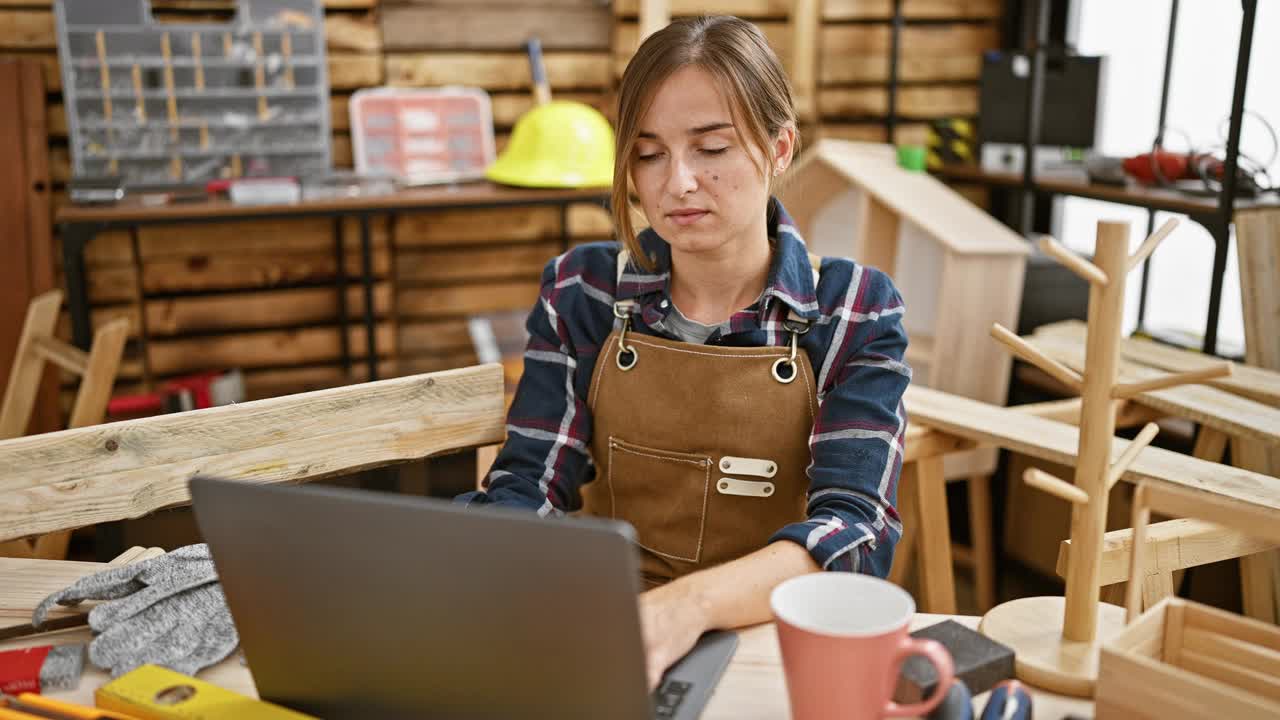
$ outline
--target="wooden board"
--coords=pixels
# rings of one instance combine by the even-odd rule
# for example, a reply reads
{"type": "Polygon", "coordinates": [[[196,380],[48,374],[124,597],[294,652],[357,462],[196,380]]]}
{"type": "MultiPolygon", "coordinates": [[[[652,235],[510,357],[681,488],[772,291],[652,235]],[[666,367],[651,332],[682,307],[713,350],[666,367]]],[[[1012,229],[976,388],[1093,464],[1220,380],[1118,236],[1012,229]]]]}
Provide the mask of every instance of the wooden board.
{"type": "MultiPolygon", "coordinates": [[[[730,14],[746,18],[786,18],[791,10],[792,0],[670,0],[670,11],[674,17],[704,14],[730,14]]],[[[1003,6],[1000,0],[904,0],[903,14],[906,19],[998,19],[1003,15],[1003,6]]],[[[823,0],[822,5],[823,20],[881,20],[892,18],[892,0],[823,0]]],[[[615,16],[634,17],[638,12],[639,0],[616,0],[613,4],[615,16]]]]}
{"type": "MultiPolygon", "coordinates": [[[[1249,536],[1231,528],[1196,519],[1181,518],[1150,524],[1147,530],[1144,564],[1147,574],[1173,571],[1228,559],[1232,559],[1271,549],[1276,544],[1263,539],[1249,536]]],[[[1104,536],[1100,566],[1100,585],[1104,586],[1126,581],[1129,574],[1133,534],[1132,529],[1111,530],[1104,536]]],[[[1065,539],[1060,546],[1056,568],[1059,576],[1065,576],[1070,539],[1065,539]]]]}
{"type": "MultiPolygon", "coordinates": [[[[908,25],[902,32],[899,71],[902,82],[976,80],[980,72],[982,51],[1000,46],[998,28],[993,25],[908,25]]],[[[888,25],[826,25],[819,30],[818,82],[821,86],[888,81],[890,30],[888,25]]],[[[640,42],[638,25],[620,22],[615,28],[613,46],[615,74],[619,76],[640,42]]],[[[791,61],[792,28],[785,22],[760,22],[756,24],[762,30],[774,51],[788,68],[791,61]]]]}
{"type": "MultiPolygon", "coordinates": [[[[361,361],[353,364],[352,374],[347,374],[340,364],[332,363],[328,364],[282,368],[248,370],[243,372],[246,400],[256,400],[337,387],[362,381],[366,376],[366,363],[361,361]]],[[[379,377],[394,377],[401,374],[394,360],[383,360],[378,363],[379,377]]]]}
{"type": "MultiPolygon", "coordinates": [[[[975,86],[910,86],[900,88],[897,95],[897,113],[906,118],[926,118],[976,115],[978,108],[978,92],[975,86]]],[[[886,88],[824,88],[819,91],[818,98],[819,110],[824,118],[851,118],[886,115],[888,111],[888,92],[886,88]]]]}
{"type": "MultiPolygon", "coordinates": [[[[527,56],[522,53],[483,53],[473,52],[443,53],[389,54],[385,56],[387,85],[425,87],[445,85],[469,85],[491,90],[521,90],[531,87],[527,56]]],[[[609,55],[603,52],[555,51],[544,54],[547,75],[553,89],[583,89],[608,87],[612,81],[609,55]]]]}
{"type": "MultiPolygon", "coordinates": [[[[148,332],[154,336],[180,335],[186,333],[308,325],[333,322],[338,316],[338,292],[329,288],[302,288],[277,291],[181,297],[147,301],[145,305],[148,332]]],[[[388,283],[380,282],[374,285],[374,311],[378,317],[386,316],[392,309],[392,290],[388,283]]],[[[349,318],[361,318],[364,310],[364,292],[357,282],[347,288],[346,306],[349,318]]],[[[102,322],[95,312],[94,319],[95,326],[102,322]]]]}
{"type": "Polygon", "coordinates": [[[381,85],[384,79],[383,56],[378,54],[367,54],[347,52],[330,52],[327,56],[328,76],[331,89],[340,90],[351,90],[381,85]]]}
{"type": "Polygon", "coordinates": [[[480,282],[445,287],[401,289],[398,295],[398,308],[402,318],[434,318],[455,317],[488,312],[531,308],[538,297],[540,282],[533,281],[480,282]]]}
{"type": "Polygon", "coordinates": [[[356,14],[342,13],[332,13],[325,16],[324,24],[327,50],[331,52],[341,50],[350,50],[362,52],[377,53],[383,51],[383,36],[373,13],[356,14]]]}
{"type": "Polygon", "coordinates": [[[52,93],[61,91],[61,78],[59,62],[56,53],[43,51],[32,52],[0,51],[0,57],[30,58],[39,62],[43,69],[42,73],[46,91],[52,93]]]}
{"type": "MultiPolygon", "coordinates": [[[[152,338],[146,345],[152,372],[158,375],[170,375],[214,369],[273,367],[335,362],[341,358],[341,333],[338,327],[316,326],[290,330],[277,330],[179,338],[152,338]]],[[[396,336],[391,323],[381,322],[376,327],[377,350],[381,357],[394,357],[396,336]]],[[[348,341],[353,357],[365,358],[365,331],[362,324],[354,324],[349,328],[348,341]]]]}
{"type": "MultiPolygon", "coordinates": [[[[1269,406],[1207,385],[1190,384],[1139,394],[1135,399],[1142,404],[1170,415],[1187,419],[1223,432],[1232,437],[1252,438],[1276,447],[1280,445],[1280,408],[1269,406]]],[[[1050,357],[1079,372],[1084,369],[1084,346],[1070,340],[1050,335],[1032,336],[1025,339],[1032,345],[1050,357]]],[[[1122,362],[1117,380],[1125,383],[1139,381],[1162,376],[1168,373],[1133,364],[1122,362]]]]}
{"type": "Polygon", "coordinates": [[[1274,370],[1280,369],[1280,264],[1280,208],[1237,213],[1235,218],[1248,360],[1253,365],[1274,370]]]}
{"type": "MultiPolygon", "coordinates": [[[[1174,372],[1182,372],[1202,369],[1221,360],[1196,352],[1183,350],[1142,338],[1128,337],[1121,342],[1121,354],[1127,360],[1151,367],[1174,372]]],[[[1206,384],[1274,406],[1280,406],[1280,372],[1248,365],[1237,364],[1230,376],[1209,380],[1206,384]]],[[[1039,327],[1035,330],[1036,335],[1051,335],[1077,339],[1080,343],[1084,342],[1085,326],[1082,321],[1068,320],[1039,327]]]]}
{"type": "MultiPolygon", "coordinates": [[[[915,420],[950,433],[1062,464],[1074,465],[1078,444],[1078,429],[1062,423],[1017,413],[1011,410],[912,385],[907,391],[904,401],[908,411],[915,420]]],[[[1161,483],[1169,483],[1220,495],[1263,508],[1280,509],[1280,479],[1197,459],[1158,448],[1147,447],[1122,476],[1131,483],[1146,480],[1161,483]]],[[[1130,442],[1117,438],[1113,442],[1111,457],[1116,459],[1130,442]]]]}
{"type": "Polygon", "coordinates": [[[438,355],[472,350],[472,342],[465,319],[449,319],[436,321],[407,321],[400,324],[398,349],[406,356],[416,354],[438,355]]]}
{"type": "Polygon", "coordinates": [[[557,239],[561,233],[559,213],[553,208],[537,207],[515,207],[489,210],[484,213],[485,222],[477,222],[475,211],[463,210],[401,215],[397,217],[394,232],[397,249],[417,247],[429,247],[537,241],[557,239]]]}
{"type": "Polygon", "coordinates": [[[412,376],[297,395],[10,440],[0,443],[0,540],[134,517],[189,501],[186,480],[194,474],[202,473],[260,483],[311,480],[432,455],[449,449],[496,443],[504,438],[502,367],[495,364],[427,376],[412,376]]]}
{"type": "Polygon", "coordinates": [[[388,51],[406,51],[434,49],[499,50],[519,49],[529,37],[539,37],[545,50],[608,50],[612,20],[608,5],[579,3],[547,6],[487,2],[480,0],[466,5],[438,6],[419,4],[386,4],[381,11],[383,41],[388,51]]]}
{"type": "Polygon", "coordinates": [[[423,252],[405,250],[398,253],[396,263],[396,278],[402,288],[417,284],[432,284],[499,279],[540,280],[544,265],[560,252],[559,242],[542,241],[538,243],[495,247],[463,248],[455,250],[434,250],[423,252]]]}

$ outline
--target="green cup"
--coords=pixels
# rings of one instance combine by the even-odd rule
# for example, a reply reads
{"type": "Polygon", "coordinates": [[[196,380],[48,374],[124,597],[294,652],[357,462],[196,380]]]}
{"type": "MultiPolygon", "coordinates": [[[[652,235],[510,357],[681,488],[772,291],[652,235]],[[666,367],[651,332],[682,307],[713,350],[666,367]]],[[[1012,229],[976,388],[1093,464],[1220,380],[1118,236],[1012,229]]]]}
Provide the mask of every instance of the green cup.
{"type": "Polygon", "coordinates": [[[897,147],[897,162],[899,166],[907,170],[911,171],[924,172],[926,165],[927,149],[921,145],[901,145],[897,147]]]}

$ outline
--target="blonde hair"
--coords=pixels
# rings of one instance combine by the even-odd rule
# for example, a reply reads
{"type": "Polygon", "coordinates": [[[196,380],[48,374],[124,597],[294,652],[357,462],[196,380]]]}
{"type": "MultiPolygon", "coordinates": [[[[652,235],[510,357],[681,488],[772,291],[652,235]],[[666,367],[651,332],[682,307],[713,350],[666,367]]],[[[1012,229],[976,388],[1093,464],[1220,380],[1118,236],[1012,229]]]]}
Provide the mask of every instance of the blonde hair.
{"type": "Polygon", "coordinates": [[[766,164],[759,169],[765,178],[772,178],[775,162],[770,146],[782,129],[797,125],[790,84],[779,61],[760,30],[753,24],[733,16],[712,16],[677,20],[645,39],[626,67],[618,92],[618,113],[614,175],[610,208],[617,236],[634,260],[649,271],[653,270],[651,259],[642,252],[632,220],[630,173],[640,120],[659,86],[677,70],[694,65],[710,73],[727,99],[738,140],[761,149],[766,164]]]}

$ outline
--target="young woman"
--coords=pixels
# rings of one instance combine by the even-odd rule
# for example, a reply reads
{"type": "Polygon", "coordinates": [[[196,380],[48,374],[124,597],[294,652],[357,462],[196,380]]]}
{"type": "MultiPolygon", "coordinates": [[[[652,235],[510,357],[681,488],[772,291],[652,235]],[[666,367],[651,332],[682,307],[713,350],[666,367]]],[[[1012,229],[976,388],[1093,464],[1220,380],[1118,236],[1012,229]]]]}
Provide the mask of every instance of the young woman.
{"type": "Polygon", "coordinates": [[[770,589],[786,578],[822,569],[887,574],[901,526],[894,506],[906,418],[899,401],[909,382],[901,298],[885,274],[844,258],[811,259],[798,233],[770,191],[797,151],[798,139],[789,83],[762,34],[752,24],[729,16],[677,21],[645,40],[625,71],[620,90],[613,211],[620,242],[583,245],[553,260],[544,271],[540,299],[529,318],[525,368],[508,420],[508,439],[479,492],[463,496],[467,502],[524,506],[546,516],[577,511],[625,520],[635,526],[648,590],[640,598],[651,684],[706,631],[767,621],[770,589]],[[631,195],[650,226],[638,235],[633,231],[631,195]]]}

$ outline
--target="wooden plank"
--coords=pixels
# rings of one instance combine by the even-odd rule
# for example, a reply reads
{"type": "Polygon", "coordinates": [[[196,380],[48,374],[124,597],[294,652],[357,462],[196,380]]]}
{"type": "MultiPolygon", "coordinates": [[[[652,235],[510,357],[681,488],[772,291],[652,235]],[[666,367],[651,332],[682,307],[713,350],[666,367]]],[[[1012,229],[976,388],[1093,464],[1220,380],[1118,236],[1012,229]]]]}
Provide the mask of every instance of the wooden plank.
{"type": "MultiPolygon", "coordinates": [[[[1135,398],[1137,402],[1173,416],[1185,418],[1233,437],[1255,439],[1275,447],[1280,445],[1280,409],[1256,402],[1207,385],[1191,384],[1138,394],[1135,398]]],[[[1084,344],[1052,335],[1034,334],[1026,339],[1030,344],[1056,360],[1077,371],[1084,370],[1084,344]]],[[[1132,363],[1121,363],[1118,380],[1123,383],[1138,382],[1168,374],[1132,363]]]]}
{"type": "Polygon", "coordinates": [[[472,350],[472,342],[466,320],[460,319],[435,321],[406,321],[401,324],[399,330],[399,351],[405,356],[419,354],[438,355],[472,350]]]}
{"type": "MultiPolygon", "coordinates": [[[[169,336],[195,332],[220,331],[253,328],[288,327],[335,322],[338,317],[338,292],[329,288],[304,288],[279,291],[255,292],[228,295],[198,296],[146,301],[147,329],[152,336],[169,336]]],[[[389,282],[379,282],[374,285],[374,311],[376,316],[383,317],[392,311],[392,291],[389,282]]],[[[364,309],[364,292],[357,282],[348,287],[346,305],[349,319],[362,318],[364,309]]]]}
{"type": "Polygon", "coordinates": [[[542,241],[532,244],[485,248],[468,248],[453,250],[433,250],[426,252],[401,251],[396,260],[396,279],[401,285],[482,280],[505,278],[539,280],[546,263],[560,252],[558,242],[542,241]]]}
{"type": "MultiPolygon", "coordinates": [[[[999,29],[993,25],[917,25],[903,28],[899,60],[899,78],[904,82],[976,80],[980,72],[982,51],[1000,47],[999,29]]],[[[891,33],[888,25],[826,25],[820,29],[819,55],[817,60],[818,84],[833,85],[887,81],[891,33]]],[[[636,24],[623,23],[615,26],[613,47],[615,74],[619,76],[638,46],[639,34],[636,24]]],[[[793,42],[791,24],[783,22],[759,22],[759,26],[775,53],[790,67],[793,42]]]]}
{"type": "MultiPolygon", "coordinates": [[[[1142,338],[1129,337],[1121,343],[1121,353],[1125,359],[1151,367],[1176,372],[1200,370],[1221,360],[1195,352],[1183,350],[1142,338]]],[[[1209,380],[1206,384],[1274,406],[1280,406],[1280,372],[1248,365],[1235,365],[1232,375],[1209,380]]],[[[1042,326],[1036,329],[1035,336],[1048,335],[1078,339],[1079,343],[1084,343],[1085,327],[1083,322],[1076,320],[1069,320],[1042,326]]]]}
{"type": "Polygon", "coordinates": [[[431,355],[417,355],[404,357],[400,362],[402,371],[414,373],[435,372],[471,365],[476,362],[474,351],[464,350],[449,354],[431,355]]]}
{"type": "Polygon", "coordinates": [[[455,317],[497,311],[530,308],[537,299],[540,287],[540,282],[507,281],[503,282],[490,282],[424,289],[414,288],[402,289],[398,294],[398,307],[402,319],[455,317]]]}
{"type": "MultiPolygon", "coordinates": [[[[900,115],[910,118],[925,118],[975,115],[978,110],[978,92],[976,86],[911,86],[899,88],[897,110],[900,115]]],[[[888,112],[888,92],[886,88],[824,88],[819,91],[819,108],[824,118],[882,116],[888,112]]]]}
{"type": "Polygon", "coordinates": [[[7,10],[0,13],[0,49],[33,50],[52,50],[57,48],[54,14],[48,10],[7,10]]]}
{"type": "Polygon", "coordinates": [[[1276,281],[1280,271],[1280,208],[1237,213],[1235,219],[1238,257],[1240,270],[1248,361],[1253,365],[1274,370],[1280,369],[1280,290],[1276,281]]]}
{"type": "Polygon", "coordinates": [[[372,12],[358,15],[345,13],[341,14],[327,14],[324,20],[326,44],[328,52],[343,50],[378,53],[383,50],[383,38],[378,24],[372,12]]]}
{"type": "MultiPolygon", "coordinates": [[[[1147,527],[1146,548],[1144,552],[1144,565],[1148,574],[1163,573],[1241,557],[1276,547],[1276,543],[1250,536],[1231,528],[1198,519],[1181,518],[1151,524],[1147,527]]],[[[1129,574],[1133,534],[1132,528],[1109,531],[1104,535],[1100,568],[1100,585],[1105,586],[1126,581],[1129,574]]],[[[1064,576],[1071,540],[1062,540],[1059,550],[1057,568],[1058,576],[1064,576]]]]}
{"type": "Polygon", "coordinates": [[[924,589],[924,611],[948,614],[954,613],[956,603],[949,527],[945,491],[946,482],[941,457],[921,459],[904,467],[905,485],[915,492],[917,518],[919,522],[918,532],[921,578],[924,589]]]}
{"type": "Polygon", "coordinates": [[[50,52],[30,52],[0,51],[0,58],[26,58],[36,60],[41,64],[44,83],[47,92],[53,93],[61,90],[61,80],[60,69],[56,53],[50,52]]]}
{"type": "MultiPolygon", "coordinates": [[[[942,82],[975,81],[979,78],[981,69],[981,55],[976,51],[964,54],[936,56],[930,55],[918,56],[915,50],[904,48],[899,59],[899,78],[901,82],[942,82]]],[[[858,56],[836,56],[823,53],[819,68],[819,77],[821,84],[829,86],[881,82],[887,82],[889,77],[889,60],[887,51],[882,55],[858,56]]]]}
{"type": "MultiPolygon", "coordinates": [[[[365,363],[359,361],[353,365],[352,374],[347,374],[339,364],[253,370],[243,372],[246,399],[250,401],[319,390],[348,385],[361,381],[365,372],[365,363]]],[[[394,377],[400,375],[395,360],[383,360],[378,363],[380,377],[394,377]]]]}
{"type": "MultiPolygon", "coordinates": [[[[1077,429],[1065,424],[1017,413],[1010,410],[913,385],[906,391],[906,407],[915,420],[947,432],[1061,464],[1074,465],[1078,443],[1077,429]]],[[[1133,463],[1122,478],[1130,482],[1150,480],[1157,484],[1185,487],[1236,500],[1255,508],[1280,509],[1280,479],[1201,460],[1150,446],[1133,463]]],[[[1116,437],[1112,444],[1111,457],[1119,456],[1128,445],[1128,441],[1116,437]]]]}
{"type": "MultiPolygon", "coordinates": [[[[883,143],[888,141],[884,122],[841,123],[837,122],[825,122],[818,127],[815,140],[830,139],[860,142],[883,143]]],[[[896,136],[899,142],[924,145],[928,132],[928,123],[903,123],[896,126],[896,136]]]]}
{"type": "MultiPolygon", "coordinates": [[[[260,288],[307,282],[330,282],[336,277],[337,264],[331,252],[312,254],[298,253],[205,254],[182,258],[151,259],[142,266],[143,288],[147,293],[260,288]]],[[[372,255],[372,269],[375,277],[386,277],[391,271],[391,252],[386,249],[376,249],[372,255]]],[[[345,257],[348,277],[359,277],[362,263],[359,251],[348,248],[345,257]]]]}
{"type": "Polygon", "coordinates": [[[335,93],[330,96],[330,117],[331,129],[334,131],[350,131],[350,120],[349,107],[350,95],[343,93],[335,93]]]}
{"type": "Polygon", "coordinates": [[[327,56],[327,63],[330,88],[336,90],[351,90],[381,85],[384,79],[383,56],[378,54],[365,54],[346,52],[330,52],[327,56]]]}
{"type": "MultiPolygon", "coordinates": [[[[675,17],[709,14],[728,14],[746,18],[786,18],[791,11],[792,0],[670,0],[670,12],[675,17]]],[[[1000,19],[1003,13],[1003,6],[1000,0],[905,0],[903,8],[904,19],[1000,19]]],[[[851,20],[888,19],[892,17],[892,0],[825,0],[822,4],[823,20],[851,20]]],[[[636,17],[640,0],[614,0],[614,15],[621,17],[636,17]]]]}
{"type": "MultiPolygon", "coordinates": [[[[519,90],[531,87],[527,57],[522,53],[464,53],[449,53],[388,54],[385,58],[387,84],[397,86],[471,85],[490,90],[519,90]]],[[[598,52],[557,51],[545,53],[544,60],[548,77],[553,89],[580,89],[609,87],[611,80],[609,53],[598,52]]]]}
{"type": "Polygon", "coordinates": [[[595,239],[611,239],[614,235],[611,216],[608,210],[599,205],[584,203],[579,203],[570,206],[568,219],[570,235],[574,238],[595,239]]]}
{"type": "MultiPolygon", "coordinates": [[[[341,358],[340,329],[336,327],[314,327],[291,330],[274,330],[170,339],[154,338],[148,342],[148,354],[153,371],[160,376],[213,369],[275,367],[335,362],[341,358]]],[[[395,333],[391,323],[381,322],[376,327],[376,339],[380,357],[389,357],[395,354],[395,333]]],[[[349,331],[350,347],[354,357],[365,357],[365,335],[363,325],[353,325],[349,331]]]]}
{"type": "Polygon", "coordinates": [[[606,4],[580,4],[557,6],[497,6],[481,3],[463,7],[388,4],[381,10],[383,41],[388,51],[411,51],[437,49],[483,50],[508,50],[520,48],[528,37],[540,37],[545,50],[608,50],[612,20],[606,4]]]}
{"type": "MultiPolygon", "coordinates": [[[[138,227],[139,255],[144,264],[156,259],[227,253],[246,253],[333,252],[333,221],[325,218],[291,218],[276,220],[259,220],[201,225],[146,225],[138,227]]],[[[371,245],[376,251],[389,248],[389,236],[385,223],[376,218],[371,224],[371,245]]],[[[358,227],[355,219],[348,219],[343,226],[346,250],[358,248],[358,227]]],[[[97,244],[96,238],[90,247],[97,244]]]]}
{"type": "Polygon", "coordinates": [[[313,480],[428,456],[456,448],[501,442],[504,424],[502,370],[495,364],[427,376],[414,376],[278,398],[11,440],[0,444],[0,541],[144,515],[158,509],[190,502],[186,480],[197,472],[258,483],[313,480]]]}
{"type": "Polygon", "coordinates": [[[351,136],[349,134],[341,132],[335,132],[331,139],[331,143],[332,163],[334,167],[341,168],[354,168],[353,148],[351,136]]]}
{"type": "Polygon", "coordinates": [[[399,215],[394,230],[397,249],[451,245],[501,243],[557,239],[560,233],[559,216],[555,208],[537,207],[513,207],[485,210],[482,222],[477,221],[477,211],[461,210],[399,215]]]}

